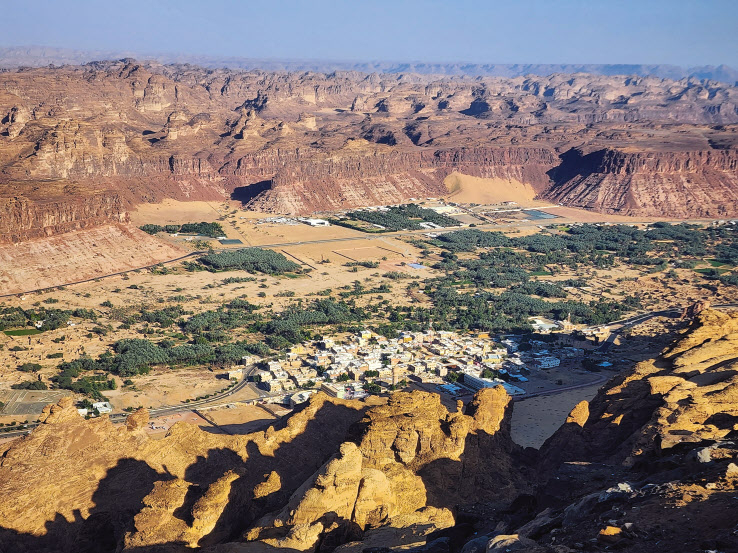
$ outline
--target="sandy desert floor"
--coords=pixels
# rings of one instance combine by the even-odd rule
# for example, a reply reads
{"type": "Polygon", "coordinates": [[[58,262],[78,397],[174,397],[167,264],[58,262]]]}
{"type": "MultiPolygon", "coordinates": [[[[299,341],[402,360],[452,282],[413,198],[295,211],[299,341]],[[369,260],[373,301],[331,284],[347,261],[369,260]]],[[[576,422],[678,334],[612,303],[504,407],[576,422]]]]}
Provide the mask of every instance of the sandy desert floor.
{"type": "Polygon", "coordinates": [[[601,384],[589,386],[548,395],[521,400],[515,400],[512,419],[512,439],[521,446],[539,448],[565,421],[572,408],[579,402],[584,400],[588,401],[593,399],[601,384]]]}
{"type": "MultiPolygon", "coordinates": [[[[198,425],[202,429],[210,433],[223,434],[246,434],[263,430],[279,418],[279,413],[275,414],[259,405],[230,404],[224,407],[195,412],[191,411],[177,414],[151,418],[147,431],[152,437],[163,437],[175,423],[182,422],[198,425]]],[[[287,413],[287,409],[282,412],[287,413]]]]}
{"type": "Polygon", "coordinates": [[[181,224],[189,222],[214,221],[232,208],[237,203],[228,201],[215,202],[199,201],[179,201],[171,199],[167,199],[159,203],[146,203],[137,205],[135,210],[129,212],[131,222],[137,226],[149,223],[162,225],[171,224],[181,224]]]}
{"type": "Polygon", "coordinates": [[[444,180],[444,184],[450,193],[445,197],[449,201],[461,203],[495,204],[512,200],[522,206],[531,207],[540,204],[534,200],[536,193],[530,185],[513,179],[491,178],[483,178],[462,174],[454,171],[444,180]]]}

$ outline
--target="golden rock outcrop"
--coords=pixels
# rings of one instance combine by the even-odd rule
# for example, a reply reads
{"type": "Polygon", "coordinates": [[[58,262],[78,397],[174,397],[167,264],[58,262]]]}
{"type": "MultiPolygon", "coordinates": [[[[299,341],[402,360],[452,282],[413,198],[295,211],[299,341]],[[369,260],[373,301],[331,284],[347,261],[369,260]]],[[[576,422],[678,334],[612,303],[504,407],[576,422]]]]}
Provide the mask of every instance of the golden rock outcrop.
{"type": "Polygon", "coordinates": [[[382,404],[338,400],[316,393],[309,402],[265,431],[242,436],[213,435],[180,422],[162,440],[151,440],[140,430],[147,417],[145,410],[132,414],[125,426],[116,427],[105,417],[86,421],[78,416],[69,398],[45,409],[40,426],[28,436],[0,447],[0,551],[182,552],[196,548],[209,553],[255,553],[299,551],[450,553],[517,550],[550,553],[578,550],[586,543],[644,553],[663,547],[731,551],[737,522],[733,501],[738,480],[738,380],[738,315],[706,310],[656,359],[642,361],[613,378],[592,401],[576,405],[562,427],[538,452],[522,449],[510,440],[511,400],[501,387],[479,391],[465,409],[449,412],[436,394],[395,392],[382,404]],[[700,524],[698,534],[685,520],[700,524]]]}

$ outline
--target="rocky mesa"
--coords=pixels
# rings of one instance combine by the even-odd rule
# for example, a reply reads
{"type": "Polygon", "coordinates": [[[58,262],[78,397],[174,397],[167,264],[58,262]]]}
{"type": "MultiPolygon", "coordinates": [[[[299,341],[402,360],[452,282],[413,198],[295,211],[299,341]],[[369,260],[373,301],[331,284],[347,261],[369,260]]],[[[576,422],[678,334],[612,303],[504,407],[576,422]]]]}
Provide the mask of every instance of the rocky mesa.
{"type": "Polygon", "coordinates": [[[450,172],[519,181],[532,186],[539,195],[569,205],[633,215],[684,217],[733,216],[738,136],[738,89],[733,85],[691,77],[673,81],[654,77],[559,74],[510,78],[420,75],[411,73],[301,72],[293,73],[215,69],[123,59],[72,66],[13,69],[0,74],[0,236],[6,242],[124,219],[125,210],[138,203],[172,199],[213,200],[232,198],[266,211],[302,214],[375,204],[387,204],[444,193],[443,180],[450,172]]]}

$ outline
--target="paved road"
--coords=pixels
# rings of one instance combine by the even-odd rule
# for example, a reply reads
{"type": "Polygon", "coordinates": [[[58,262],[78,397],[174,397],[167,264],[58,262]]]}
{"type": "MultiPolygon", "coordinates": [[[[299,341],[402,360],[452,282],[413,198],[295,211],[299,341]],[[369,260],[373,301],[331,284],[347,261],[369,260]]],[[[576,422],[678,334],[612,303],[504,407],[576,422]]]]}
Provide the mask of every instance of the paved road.
{"type": "Polygon", "coordinates": [[[521,401],[532,398],[541,396],[554,395],[559,393],[591,386],[602,384],[609,380],[610,376],[600,376],[597,380],[592,381],[546,390],[539,392],[534,392],[519,396],[513,396],[513,400],[517,401],[521,401]]]}
{"type": "MultiPolygon", "coordinates": [[[[284,243],[264,244],[234,248],[214,248],[213,252],[217,253],[239,249],[258,248],[277,249],[291,246],[334,243],[362,240],[375,240],[388,237],[414,235],[420,235],[430,232],[438,234],[459,230],[457,228],[443,229],[411,231],[405,231],[386,233],[368,233],[364,235],[349,237],[317,240],[282,242],[284,243]]],[[[157,263],[129,269],[95,277],[61,284],[58,286],[67,286],[97,281],[104,278],[126,274],[136,270],[149,269],[159,266],[178,262],[193,257],[209,254],[211,250],[196,250],[185,255],[157,263]]],[[[0,294],[0,298],[28,294],[51,289],[46,287],[7,294],[0,294]]],[[[479,225],[479,228],[492,227],[500,225],[479,225]]]]}
{"type": "MultiPolygon", "coordinates": [[[[600,351],[607,352],[614,342],[614,341],[622,332],[625,328],[632,328],[641,324],[653,318],[660,316],[664,316],[680,314],[684,308],[678,307],[663,309],[640,314],[611,323],[607,326],[620,326],[614,330],[600,348],[600,351]]],[[[731,303],[727,304],[720,304],[712,305],[711,308],[724,309],[729,309],[738,308],[738,303],[731,303]]]]}
{"type": "MultiPolygon", "coordinates": [[[[212,405],[217,403],[252,385],[249,381],[249,377],[256,367],[251,367],[244,372],[244,376],[236,385],[222,393],[214,395],[209,398],[181,404],[149,409],[150,417],[156,417],[184,412],[212,405]]],[[[21,436],[28,433],[34,428],[40,425],[38,423],[31,423],[24,425],[24,430],[4,433],[0,433],[0,438],[21,436]]],[[[123,423],[130,413],[115,413],[109,415],[111,421],[115,423],[123,423]]],[[[271,394],[264,394],[260,391],[260,397],[269,397],[271,394]]]]}

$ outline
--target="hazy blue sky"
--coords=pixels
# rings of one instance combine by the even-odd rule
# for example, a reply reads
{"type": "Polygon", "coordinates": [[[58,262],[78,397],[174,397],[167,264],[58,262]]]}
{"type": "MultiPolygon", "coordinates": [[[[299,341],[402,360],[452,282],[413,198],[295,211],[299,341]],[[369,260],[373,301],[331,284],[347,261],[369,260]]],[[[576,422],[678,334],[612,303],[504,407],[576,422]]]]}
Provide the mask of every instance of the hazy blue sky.
{"type": "Polygon", "coordinates": [[[39,45],[79,49],[126,50],[141,53],[175,53],[264,58],[413,61],[464,61],[484,63],[669,63],[683,66],[724,63],[738,67],[738,0],[424,0],[281,0],[2,0],[0,7],[3,21],[0,46],[39,45]]]}

